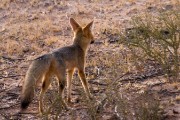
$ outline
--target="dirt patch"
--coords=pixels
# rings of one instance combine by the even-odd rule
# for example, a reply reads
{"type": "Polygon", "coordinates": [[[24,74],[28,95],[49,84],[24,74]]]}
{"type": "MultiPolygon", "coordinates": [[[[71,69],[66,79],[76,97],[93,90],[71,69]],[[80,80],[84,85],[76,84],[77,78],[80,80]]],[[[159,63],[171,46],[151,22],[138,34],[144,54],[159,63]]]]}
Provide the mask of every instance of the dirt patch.
{"type": "MultiPolygon", "coordinates": [[[[178,6],[178,3],[174,0],[163,0],[159,1],[155,0],[147,0],[149,1],[140,0],[136,1],[132,0],[121,0],[80,0],[76,2],[72,0],[63,1],[51,0],[34,0],[30,1],[26,0],[3,0],[0,6],[0,62],[0,119],[12,119],[16,118],[21,119],[40,119],[38,112],[38,99],[39,87],[37,90],[36,95],[31,105],[25,113],[20,116],[15,115],[19,112],[21,89],[25,74],[32,60],[38,56],[64,46],[72,44],[72,38],[73,34],[69,24],[69,17],[73,17],[79,22],[84,25],[94,19],[94,26],[93,30],[96,41],[95,44],[91,45],[88,52],[86,73],[90,85],[90,89],[94,97],[94,101],[91,102],[86,100],[81,84],[76,74],[75,73],[72,93],[73,99],[73,109],[68,111],[63,110],[59,110],[59,107],[55,107],[52,111],[50,119],[73,119],[82,120],[95,119],[116,120],[124,118],[129,119],[138,117],[134,115],[137,111],[134,110],[137,106],[132,107],[135,100],[140,99],[138,96],[148,91],[148,97],[141,98],[142,101],[146,101],[152,95],[156,100],[160,102],[159,105],[163,112],[161,114],[165,120],[176,120],[180,119],[180,112],[179,108],[180,98],[180,83],[169,83],[159,66],[147,61],[147,64],[137,66],[127,64],[127,60],[129,53],[128,49],[116,42],[120,39],[118,35],[121,31],[121,30],[132,27],[129,23],[131,17],[142,14],[147,13],[155,14],[160,11],[160,12],[171,10],[178,6]],[[113,88],[108,85],[114,85],[115,82],[117,88],[113,88]],[[129,115],[131,117],[126,117],[125,115],[129,115]],[[128,70],[128,74],[124,75],[128,70]]],[[[47,92],[46,101],[47,106],[50,106],[53,102],[57,93],[57,84],[54,80],[52,84],[53,87],[47,92]]]]}

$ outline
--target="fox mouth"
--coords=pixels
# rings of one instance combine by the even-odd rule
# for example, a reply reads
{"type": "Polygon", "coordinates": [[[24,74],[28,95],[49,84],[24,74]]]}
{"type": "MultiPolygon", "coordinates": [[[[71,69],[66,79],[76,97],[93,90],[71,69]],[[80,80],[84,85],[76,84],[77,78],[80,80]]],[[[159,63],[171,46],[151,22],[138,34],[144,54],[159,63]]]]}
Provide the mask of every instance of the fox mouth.
{"type": "Polygon", "coordinates": [[[90,44],[93,44],[95,42],[93,41],[92,40],[90,44]]]}

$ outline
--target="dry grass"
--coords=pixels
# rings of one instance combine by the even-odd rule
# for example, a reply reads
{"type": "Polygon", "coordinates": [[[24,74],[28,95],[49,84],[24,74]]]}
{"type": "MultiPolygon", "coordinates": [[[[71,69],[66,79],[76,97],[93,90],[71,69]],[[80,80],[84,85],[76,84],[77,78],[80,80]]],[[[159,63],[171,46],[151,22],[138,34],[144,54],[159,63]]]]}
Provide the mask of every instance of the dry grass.
{"type": "Polygon", "coordinates": [[[53,45],[51,44],[56,43],[59,39],[60,38],[54,36],[52,37],[51,37],[45,40],[45,43],[48,45],[53,45]]]}
{"type": "Polygon", "coordinates": [[[10,1],[12,0],[2,0],[0,6],[1,9],[9,7],[10,1]]]}
{"type": "MultiPolygon", "coordinates": [[[[179,96],[173,97],[165,95],[166,89],[157,91],[161,96],[161,91],[167,100],[169,98],[169,103],[162,106],[159,97],[155,91],[148,90],[157,83],[161,84],[157,87],[162,87],[163,82],[157,77],[155,75],[155,81],[147,78],[139,79],[135,79],[141,74],[145,75],[147,71],[152,69],[153,65],[147,61],[147,57],[141,58],[134,56],[134,53],[142,55],[142,51],[138,49],[131,51],[126,46],[115,42],[120,39],[119,34],[122,30],[129,26],[128,22],[131,16],[147,11],[147,6],[151,6],[159,8],[160,1],[150,0],[139,5],[136,0],[120,1],[104,1],[100,0],[82,1],[75,2],[71,0],[66,1],[48,0],[31,0],[30,3],[11,0],[2,0],[0,7],[4,15],[1,25],[0,38],[1,43],[0,48],[1,51],[0,56],[13,56],[14,60],[10,61],[0,57],[0,63],[2,63],[3,69],[14,64],[18,65],[18,68],[8,69],[2,72],[5,77],[12,74],[25,74],[25,73],[30,63],[26,60],[31,60],[41,54],[46,53],[62,46],[68,45],[72,43],[72,34],[67,17],[75,17],[82,25],[87,23],[91,20],[94,20],[95,25],[93,30],[97,43],[90,46],[86,67],[87,78],[90,84],[90,90],[94,97],[94,101],[88,101],[85,96],[85,94],[79,79],[75,73],[74,77],[72,97],[73,96],[74,110],[64,111],[60,103],[53,103],[58,95],[57,83],[53,81],[52,84],[53,88],[48,91],[44,100],[45,106],[47,113],[41,118],[58,119],[105,119],[117,119],[158,120],[161,118],[160,111],[170,104],[176,104],[179,100],[179,96]],[[23,61],[16,60],[16,58],[23,58],[23,61]],[[121,78],[125,73],[129,73],[128,75],[121,78]],[[152,84],[147,84],[148,80],[152,84]],[[144,9],[140,7],[144,5],[144,9]],[[18,6],[20,4],[23,6],[18,6]]],[[[3,82],[9,81],[10,85],[25,77],[19,77],[4,79],[3,77],[3,82]]],[[[36,110],[38,106],[37,101],[38,95],[30,106],[30,110],[36,110]]],[[[3,114],[10,116],[9,113],[13,113],[12,111],[16,111],[20,108],[10,108],[9,111],[2,110],[3,114]]],[[[178,83],[174,84],[174,89],[179,90],[178,83]]],[[[21,92],[15,89],[17,97],[21,92]]],[[[19,102],[18,98],[16,98],[11,101],[19,102]]],[[[30,113],[25,116],[37,116],[30,113]]],[[[0,85],[7,87],[5,82],[0,85]]],[[[8,95],[6,101],[10,100],[8,95]]],[[[31,117],[35,119],[38,117],[31,117]]]]}
{"type": "Polygon", "coordinates": [[[60,27],[53,23],[53,21],[46,17],[36,14],[34,14],[30,16],[26,13],[22,15],[17,14],[15,18],[10,18],[9,20],[4,27],[5,28],[2,32],[1,37],[2,44],[0,48],[3,51],[7,51],[7,54],[5,55],[10,55],[17,54],[21,55],[27,52],[32,52],[36,51],[36,53],[41,53],[43,49],[42,48],[42,47],[51,45],[55,43],[60,39],[59,35],[63,34],[60,27]],[[40,48],[41,46],[41,50],[40,48]]]}
{"type": "Polygon", "coordinates": [[[21,53],[22,51],[22,49],[17,41],[14,41],[11,40],[7,41],[7,44],[4,44],[3,48],[4,46],[4,50],[8,51],[7,52],[7,54],[12,55],[15,53],[18,53],[16,52],[21,53]]]}

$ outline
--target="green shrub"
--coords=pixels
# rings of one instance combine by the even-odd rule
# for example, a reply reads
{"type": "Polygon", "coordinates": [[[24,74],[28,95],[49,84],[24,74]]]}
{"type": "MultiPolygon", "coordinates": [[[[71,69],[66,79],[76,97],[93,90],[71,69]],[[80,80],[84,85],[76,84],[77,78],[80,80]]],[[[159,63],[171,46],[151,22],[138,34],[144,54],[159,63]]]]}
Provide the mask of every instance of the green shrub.
{"type": "Polygon", "coordinates": [[[180,55],[179,55],[178,51],[180,47],[180,13],[177,11],[168,11],[170,12],[166,12],[156,15],[157,16],[148,14],[143,16],[133,17],[132,22],[133,27],[128,29],[127,30],[123,32],[122,37],[123,38],[121,42],[122,43],[128,46],[131,50],[134,49],[138,49],[143,53],[141,54],[137,54],[135,55],[141,58],[147,57],[152,59],[160,63],[163,69],[168,76],[173,76],[175,82],[176,81],[178,80],[179,72],[180,55]]]}

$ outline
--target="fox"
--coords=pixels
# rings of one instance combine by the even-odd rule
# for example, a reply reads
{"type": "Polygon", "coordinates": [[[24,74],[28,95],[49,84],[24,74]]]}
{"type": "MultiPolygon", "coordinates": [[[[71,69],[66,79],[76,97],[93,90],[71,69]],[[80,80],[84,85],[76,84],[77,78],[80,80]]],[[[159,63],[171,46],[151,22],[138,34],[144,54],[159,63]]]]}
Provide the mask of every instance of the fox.
{"type": "Polygon", "coordinates": [[[85,70],[85,64],[87,51],[90,44],[94,43],[94,38],[92,32],[93,21],[90,22],[90,23],[83,27],[75,20],[75,19],[71,18],[69,20],[72,30],[74,34],[73,40],[73,44],[68,46],[63,47],[53,51],[53,52],[48,53],[34,59],[30,65],[25,76],[25,78],[24,82],[22,86],[21,101],[21,110],[23,110],[27,109],[29,105],[32,101],[34,96],[35,88],[37,84],[37,83],[42,82],[42,85],[39,96],[39,113],[43,113],[44,112],[43,107],[43,97],[47,90],[50,85],[51,81],[50,77],[54,75],[57,78],[58,82],[58,90],[59,100],[61,103],[63,107],[67,109],[67,105],[65,101],[63,99],[63,92],[66,84],[67,82],[67,102],[70,103],[71,101],[71,97],[72,79],[74,72],[77,68],[78,74],[87,97],[90,101],[92,98],[92,96],[90,92],[88,83],[86,79],[85,70]]]}

